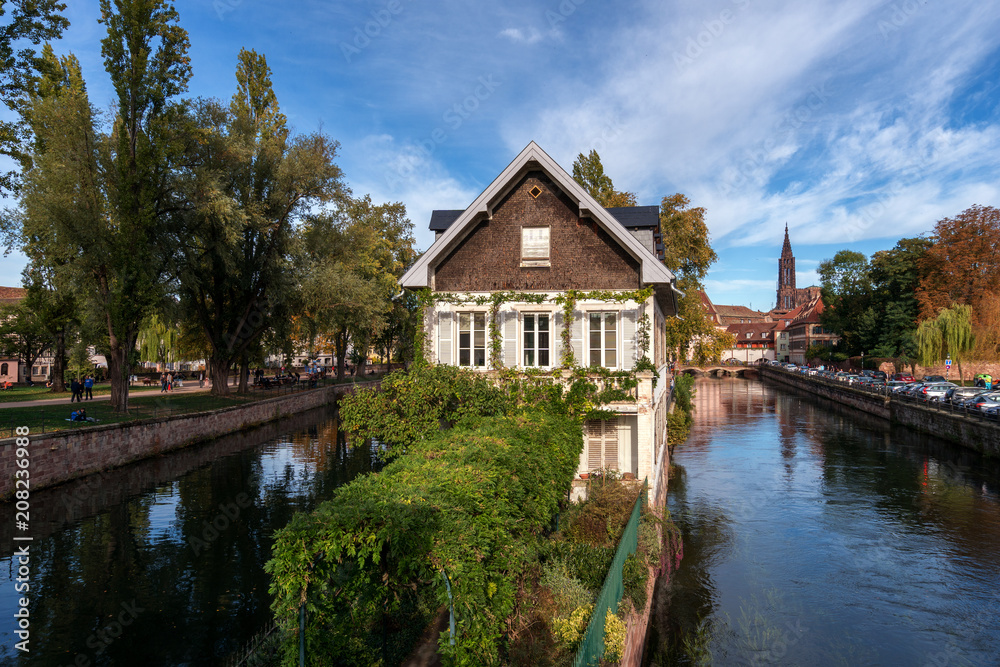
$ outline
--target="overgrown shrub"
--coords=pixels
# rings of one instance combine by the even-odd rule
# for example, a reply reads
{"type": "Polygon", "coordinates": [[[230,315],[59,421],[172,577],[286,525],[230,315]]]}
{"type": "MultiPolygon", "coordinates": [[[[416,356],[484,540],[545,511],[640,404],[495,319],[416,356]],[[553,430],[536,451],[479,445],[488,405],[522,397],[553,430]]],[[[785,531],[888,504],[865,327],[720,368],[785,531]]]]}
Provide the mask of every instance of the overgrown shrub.
{"type": "Polygon", "coordinates": [[[645,609],[647,593],[646,589],[649,573],[647,565],[639,555],[633,553],[628,556],[624,562],[622,576],[623,580],[624,598],[628,600],[635,611],[641,614],[645,609]]]}
{"type": "Polygon", "coordinates": [[[408,372],[394,371],[383,378],[380,388],[359,389],[355,394],[344,396],[340,402],[339,414],[345,428],[360,438],[373,438],[389,446],[391,454],[397,454],[416,443],[436,435],[442,428],[448,426],[471,427],[486,417],[499,416],[511,413],[517,402],[482,374],[452,366],[440,365],[417,365],[408,372]]]}
{"type": "Polygon", "coordinates": [[[400,625],[415,626],[420,613],[449,603],[441,571],[450,577],[457,624],[456,645],[443,639],[439,647],[447,665],[496,665],[506,622],[513,610],[518,576],[536,556],[534,545],[555,514],[572,481],[583,444],[579,422],[560,415],[535,413],[481,420],[477,428],[459,427],[429,434],[379,473],[359,478],[337,489],[332,499],[310,514],[299,514],[275,537],[274,556],[266,567],[272,578],[273,609],[279,623],[288,631],[283,664],[292,665],[296,662],[298,605],[304,601],[307,609],[306,640],[310,665],[326,664],[331,655],[349,664],[381,664],[381,631],[401,611],[414,610],[400,625]]]}
{"type": "Polygon", "coordinates": [[[626,626],[624,622],[609,609],[606,614],[604,637],[605,649],[604,660],[610,663],[619,663],[624,655],[625,642],[626,638],[626,626]]]}
{"type": "Polygon", "coordinates": [[[587,629],[594,607],[592,603],[573,609],[568,617],[553,619],[553,633],[557,640],[566,647],[573,648],[579,643],[587,629]]]}
{"type": "Polygon", "coordinates": [[[595,595],[574,574],[570,567],[562,559],[556,558],[548,561],[543,567],[543,573],[539,583],[550,591],[556,608],[556,616],[569,616],[572,611],[593,603],[595,595]]]}

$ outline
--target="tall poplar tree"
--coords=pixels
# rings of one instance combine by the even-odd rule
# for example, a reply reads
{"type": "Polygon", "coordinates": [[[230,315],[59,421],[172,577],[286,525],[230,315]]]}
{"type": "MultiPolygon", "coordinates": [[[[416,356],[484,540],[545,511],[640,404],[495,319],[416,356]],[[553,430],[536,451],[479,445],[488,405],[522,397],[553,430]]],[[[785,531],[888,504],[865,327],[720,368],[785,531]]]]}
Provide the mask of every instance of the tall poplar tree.
{"type": "Polygon", "coordinates": [[[104,154],[104,176],[108,213],[90,230],[79,230],[84,241],[85,273],[92,287],[97,313],[108,336],[101,346],[106,356],[111,384],[111,404],[117,412],[128,410],[128,377],[137,358],[136,345],[141,323],[161,300],[172,262],[171,251],[176,242],[174,220],[181,206],[175,194],[177,161],[181,157],[175,128],[182,111],[175,99],[186,90],[191,73],[187,32],[177,24],[180,16],[165,0],[100,0],[101,23],[107,26],[107,36],[102,41],[102,56],[116,96],[114,126],[104,154]]]}
{"type": "Polygon", "coordinates": [[[38,315],[39,324],[46,334],[53,356],[52,373],[53,391],[62,392],[68,338],[80,321],[76,286],[85,247],[84,240],[100,222],[105,211],[101,189],[92,112],[78,61],[73,55],[58,58],[50,46],[45,45],[39,67],[41,74],[34,91],[22,107],[23,118],[33,137],[33,143],[21,183],[19,208],[16,212],[17,242],[30,262],[24,274],[24,284],[28,291],[24,304],[38,315]]]}

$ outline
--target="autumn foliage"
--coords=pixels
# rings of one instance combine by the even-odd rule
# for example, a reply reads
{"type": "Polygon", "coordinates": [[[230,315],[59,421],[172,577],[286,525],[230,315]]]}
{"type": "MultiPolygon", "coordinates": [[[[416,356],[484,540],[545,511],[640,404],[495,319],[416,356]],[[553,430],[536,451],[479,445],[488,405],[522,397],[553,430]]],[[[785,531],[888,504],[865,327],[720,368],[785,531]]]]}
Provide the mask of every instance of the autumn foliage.
{"type": "Polygon", "coordinates": [[[972,322],[975,344],[971,356],[982,360],[996,359],[1000,350],[1000,209],[989,206],[974,205],[955,217],[942,219],[936,224],[931,238],[932,244],[924,254],[920,263],[921,278],[916,292],[922,321],[937,318],[942,311],[957,305],[967,305],[972,307],[972,322]]]}

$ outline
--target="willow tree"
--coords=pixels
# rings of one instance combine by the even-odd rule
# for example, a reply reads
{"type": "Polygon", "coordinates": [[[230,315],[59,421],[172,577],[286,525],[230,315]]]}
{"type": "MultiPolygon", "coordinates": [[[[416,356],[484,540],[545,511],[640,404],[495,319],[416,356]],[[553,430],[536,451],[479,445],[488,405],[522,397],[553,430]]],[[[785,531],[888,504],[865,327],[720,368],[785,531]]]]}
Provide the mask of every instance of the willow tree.
{"type": "Polygon", "coordinates": [[[138,339],[139,354],[142,361],[149,361],[163,364],[174,361],[179,343],[180,335],[178,327],[168,322],[158,313],[154,313],[147,318],[140,329],[138,339]]]}
{"type": "Polygon", "coordinates": [[[291,136],[271,84],[271,72],[263,55],[241,49],[236,72],[237,90],[227,107],[212,99],[197,104],[190,130],[195,140],[190,142],[189,157],[193,176],[184,188],[190,208],[185,215],[183,238],[179,238],[180,296],[185,317],[201,328],[210,347],[208,362],[213,394],[228,394],[229,370],[235,365],[241,366],[239,392],[247,389],[248,363],[259,350],[264,333],[291,321],[289,305],[298,286],[301,268],[293,263],[291,256],[299,222],[311,211],[345,195],[341,171],[334,163],[338,143],[321,133],[291,136]]]}
{"type": "Polygon", "coordinates": [[[972,307],[965,304],[953,304],[950,308],[942,309],[936,319],[922,321],[917,329],[916,337],[920,362],[924,367],[936,364],[947,358],[953,359],[958,366],[960,381],[964,382],[964,374],[962,368],[962,362],[975,347],[972,322],[972,307]]]}

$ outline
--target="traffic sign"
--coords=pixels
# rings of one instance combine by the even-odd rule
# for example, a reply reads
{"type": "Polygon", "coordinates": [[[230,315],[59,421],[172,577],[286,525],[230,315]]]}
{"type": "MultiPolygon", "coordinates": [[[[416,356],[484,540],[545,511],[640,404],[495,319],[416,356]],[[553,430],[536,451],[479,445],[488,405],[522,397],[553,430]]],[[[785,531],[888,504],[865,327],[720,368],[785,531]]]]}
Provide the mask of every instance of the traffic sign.
{"type": "Polygon", "coordinates": [[[952,364],[952,360],[949,358],[948,357],[945,361],[945,364],[946,368],[950,368],[952,364]]]}

